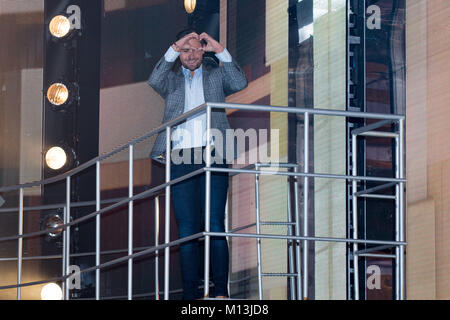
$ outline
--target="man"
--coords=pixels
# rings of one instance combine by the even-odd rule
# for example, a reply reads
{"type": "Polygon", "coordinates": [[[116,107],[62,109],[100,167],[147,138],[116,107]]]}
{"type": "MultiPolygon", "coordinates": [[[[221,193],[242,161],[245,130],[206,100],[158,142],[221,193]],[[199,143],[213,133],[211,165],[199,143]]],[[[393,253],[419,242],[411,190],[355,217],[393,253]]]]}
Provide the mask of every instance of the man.
{"type": "MultiPolygon", "coordinates": [[[[171,45],[165,54],[156,65],[149,79],[150,86],[166,100],[163,122],[166,122],[206,102],[224,102],[226,96],[243,89],[247,86],[247,79],[238,65],[223,46],[206,33],[198,34],[193,30],[181,32],[177,37],[177,41],[171,45]],[[204,52],[213,52],[220,62],[220,66],[215,63],[205,63],[204,52]],[[181,67],[173,66],[179,56],[181,67]]],[[[179,231],[179,237],[182,238],[202,231],[205,212],[205,175],[201,174],[176,184],[171,187],[172,200],[179,231]]],[[[171,180],[206,166],[202,156],[206,145],[205,133],[206,129],[206,114],[204,113],[187,119],[184,123],[178,125],[171,138],[172,144],[172,155],[181,155],[185,161],[179,164],[171,163],[171,180]]],[[[200,253],[198,241],[194,240],[180,245],[180,252],[184,299],[196,299],[200,297],[198,290],[199,281],[200,253]]],[[[223,298],[228,296],[227,282],[228,278],[228,247],[225,237],[211,237],[211,270],[215,297],[223,298]]],[[[210,231],[214,232],[224,232],[224,215],[228,186],[228,173],[211,173],[210,231]]],[[[218,142],[212,152],[216,160],[217,153],[224,157],[226,148],[235,148],[226,144],[225,131],[230,128],[224,109],[211,111],[211,127],[222,133],[223,149],[218,142]]],[[[152,158],[159,161],[165,161],[166,135],[163,131],[158,136],[151,153],[152,158]]],[[[226,160],[222,164],[218,161],[212,166],[227,167],[226,160]]]]}

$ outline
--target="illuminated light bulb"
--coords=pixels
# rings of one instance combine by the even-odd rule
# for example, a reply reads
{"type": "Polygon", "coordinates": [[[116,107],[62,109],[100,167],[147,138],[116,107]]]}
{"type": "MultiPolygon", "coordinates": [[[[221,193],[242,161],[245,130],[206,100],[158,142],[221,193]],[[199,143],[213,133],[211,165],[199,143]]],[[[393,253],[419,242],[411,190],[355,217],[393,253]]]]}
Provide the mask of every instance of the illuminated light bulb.
{"type": "Polygon", "coordinates": [[[58,106],[63,104],[68,100],[69,96],[69,91],[67,87],[64,84],[60,83],[54,83],[48,88],[47,93],[47,99],[53,104],[58,106]]]}
{"type": "Polygon", "coordinates": [[[60,38],[65,37],[70,31],[71,26],[70,22],[67,17],[66,17],[62,15],[58,15],[54,17],[53,17],[51,21],[50,20],[49,29],[50,33],[55,37],[60,38]]]}
{"type": "Polygon", "coordinates": [[[196,0],[185,0],[184,3],[185,9],[188,14],[192,14],[190,13],[194,12],[196,5],[196,0]]]}
{"type": "Polygon", "coordinates": [[[46,152],[45,159],[47,166],[54,170],[56,170],[60,169],[66,164],[67,160],[67,155],[65,151],[60,147],[55,146],[51,148],[46,152]]]}
{"type": "Polygon", "coordinates": [[[41,290],[41,299],[44,300],[62,300],[62,291],[60,286],[55,283],[47,283],[41,290]]]}

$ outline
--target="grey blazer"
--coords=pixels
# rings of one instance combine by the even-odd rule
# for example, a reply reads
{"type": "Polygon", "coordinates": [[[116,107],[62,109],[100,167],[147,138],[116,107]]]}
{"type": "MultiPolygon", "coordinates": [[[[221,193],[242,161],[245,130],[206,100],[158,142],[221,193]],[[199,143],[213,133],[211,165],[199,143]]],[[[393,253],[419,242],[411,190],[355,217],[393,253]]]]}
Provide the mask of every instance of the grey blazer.
{"type": "MultiPolygon", "coordinates": [[[[167,62],[163,56],[156,65],[148,81],[149,85],[164,99],[166,103],[163,120],[163,123],[171,120],[184,113],[185,97],[185,79],[181,69],[174,71],[172,69],[175,62],[167,62]]],[[[239,91],[247,87],[248,83],[244,73],[235,61],[229,62],[222,62],[222,66],[217,65],[217,63],[207,63],[205,58],[202,65],[204,97],[205,102],[225,102],[225,97],[231,94],[239,91]]],[[[225,109],[213,109],[211,113],[211,127],[218,129],[222,134],[223,140],[223,146],[222,155],[225,155],[226,145],[225,130],[230,128],[225,109]]],[[[149,157],[158,161],[163,162],[163,155],[166,150],[166,132],[162,131],[158,136],[149,157]]],[[[235,146],[232,147],[236,150],[235,146]]]]}

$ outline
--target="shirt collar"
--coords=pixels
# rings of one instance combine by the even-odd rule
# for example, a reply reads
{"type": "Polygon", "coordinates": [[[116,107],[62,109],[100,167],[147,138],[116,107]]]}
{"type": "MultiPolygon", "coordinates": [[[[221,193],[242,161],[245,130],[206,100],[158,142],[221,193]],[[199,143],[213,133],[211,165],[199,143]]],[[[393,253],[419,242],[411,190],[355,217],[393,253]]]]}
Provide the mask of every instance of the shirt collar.
{"type": "MultiPolygon", "coordinates": [[[[189,77],[191,71],[183,66],[181,66],[183,73],[185,77],[189,77]]],[[[202,74],[202,65],[200,65],[200,67],[195,70],[194,71],[194,78],[197,75],[201,76],[202,74]]]]}

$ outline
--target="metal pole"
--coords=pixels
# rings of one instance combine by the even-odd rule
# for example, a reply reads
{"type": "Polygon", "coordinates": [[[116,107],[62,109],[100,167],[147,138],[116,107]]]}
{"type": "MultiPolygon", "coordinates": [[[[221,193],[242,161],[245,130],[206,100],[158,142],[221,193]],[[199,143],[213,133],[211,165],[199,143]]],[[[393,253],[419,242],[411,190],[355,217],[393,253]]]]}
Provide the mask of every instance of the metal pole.
{"type": "MultiPolygon", "coordinates": [[[[96,215],[96,243],[95,260],[96,266],[100,265],[100,215],[96,215]]],[[[100,211],[100,161],[97,161],[96,164],[96,211],[100,211]]],[[[96,275],[95,273],[96,278],[95,295],[96,300],[100,300],[100,269],[96,269],[96,275]]]]}
{"type": "MultiPolygon", "coordinates": [[[[259,300],[263,300],[262,285],[262,276],[261,253],[261,238],[257,238],[257,263],[258,285],[258,296],[259,300]]],[[[260,212],[259,189],[259,174],[255,174],[255,198],[256,220],[256,232],[258,236],[261,232],[260,228],[261,222],[260,212]]],[[[259,171],[259,165],[255,163],[255,169],[259,171]]]]}
{"type": "MultiPolygon", "coordinates": [[[[300,300],[302,296],[301,290],[302,290],[301,266],[301,249],[299,241],[295,241],[296,249],[296,258],[297,280],[297,299],[300,300]]],[[[300,236],[300,227],[299,204],[298,183],[298,179],[299,178],[295,177],[294,186],[295,190],[294,194],[295,208],[295,236],[300,236]]],[[[297,173],[299,167],[295,167],[293,172],[297,173]]]]}
{"type": "MultiPolygon", "coordinates": [[[[305,111],[304,116],[304,173],[309,173],[309,113],[305,111]]],[[[303,298],[304,300],[308,299],[308,258],[309,244],[307,241],[303,241],[303,298]]],[[[306,175],[304,178],[304,186],[303,190],[304,192],[303,231],[303,236],[307,237],[309,233],[308,230],[308,213],[309,209],[308,205],[309,199],[309,179],[306,175]]]]}
{"type": "MultiPolygon", "coordinates": [[[[293,275],[294,271],[294,263],[293,259],[294,255],[293,250],[293,246],[294,242],[290,240],[287,241],[288,247],[288,273],[293,275]]],[[[287,219],[288,223],[292,223],[292,209],[290,191],[291,190],[290,186],[290,180],[288,176],[287,179],[288,190],[287,195],[287,204],[288,208],[287,213],[287,219]]],[[[290,284],[290,299],[292,300],[296,300],[295,293],[295,280],[292,276],[289,278],[290,284]]],[[[293,228],[292,224],[291,224],[287,226],[288,235],[291,236],[293,235],[293,228]]]]}
{"type": "MultiPolygon", "coordinates": [[[[128,255],[133,255],[133,201],[129,201],[128,212],[128,255]]],[[[133,146],[131,143],[129,146],[129,190],[128,194],[130,198],[133,197],[133,146]]],[[[132,300],[133,268],[133,259],[129,258],[128,261],[128,300],[132,300]]]]}
{"type": "MultiPolygon", "coordinates": [[[[62,232],[62,238],[63,242],[62,249],[62,276],[65,276],[67,268],[66,267],[66,228],[64,228],[62,232]]],[[[65,281],[62,281],[62,285],[63,299],[66,299],[66,292],[65,287],[66,289],[66,285],[65,281]]],[[[67,219],[67,210],[65,206],[63,208],[63,220],[64,224],[66,223],[67,219]]]]}
{"type": "Polygon", "coordinates": [[[204,170],[208,170],[214,172],[232,172],[234,175],[238,173],[242,173],[266,175],[296,176],[308,177],[317,178],[324,178],[335,179],[368,181],[385,182],[396,182],[394,183],[402,182],[406,182],[406,179],[402,179],[379,177],[371,177],[346,175],[334,174],[310,173],[305,173],[301,172],[297,173],[281,171],[257,170],[239,169],[229,168],[213,167],[208,169],[204,167],[204,170]]]}
{"type": "MultiPolygon", "coordinates": [[[[395,234],[396,241],[404,241],[404,197],[403,192],[404,186],[403,182],[397,184],[395,188],[396,197],[396,211],[395,234]]],[[[396,300],[404,300],[404,246],[396,246],[395,251],[395,266],[396,282],[396,300]]],[[[395,163],[396,168],[395,173],[396,178],[403,178],[403,143],[404,135],[403,120],[399,120],[399,135],[395,140],[396,144],[395,163]]]]}
{"type": "MultiPolygon", "coordinates": [[[[22,269],[23,247],[23,239],[21,236],[18,240],[18,253],[17,274],[17,284],[21,284],[22,273],[22,269]]],[[[20,188],[19,195],[19,207],[18,228],[18,234],[19,236],[23,235],[23,188],[20,188]]],[[[21,287],[17,287],[17,300],[21,300],[21,287]]]]}
{"type": "MultiPolygon", "coordinates": [[[[165,244],[170,243],[170,184],[166,188],[165,197],[166,195],[165,202],[165,244]]],[[[171,174],[170,170],[171,154],[171,128],[169,125],[166,129],[166,169],[165,173],[166,183],[171,180],[170,176],[171,174]]],[[[167,300],[169,299],[169,274],[170,252],[170,247],[168,246],[164,250],[165,254],[164,277],[164,299],[167,300]]]]}
{"type": "MultiPolygon", "coordinates": [[[[69,223],[71,214],[69,213],[71,212],[70,207],[71,198],[70,194],[71,194],[70,190],[71,176],[67,176],[66,179],[66,219],[65,223],[69,223]]],[[[65,263],[66,263],[65,268],[65,275],[67,275],[69,266],[70,266],[70,227],[69,225],[66,229],[66,247],[65,256],[66,254],[65,263]]],[[[65,287],[65,300],[69,300],[69,278],[67,278],[65,282],[66,282],[65,287]]]]}
{"type": "MultiPolygon", "coordinates": [[[[398,183],[395,187],[395,198],[396,196],[395,203],[395,240],[399,242],[400,236],[400,203],[399,205],[400,187],[398,183]]],[[[400,271],[399,273],[400,267],[400,247],[396,245],[395,250],[395,299],[398,300],[400,299],[400,271]]],[[[399,178],[399,140],[397,137],[395,140],[395,176],[399,178]]]]}
{"type": "MultiPolygon", "coordinates": [[[[352,209],[353,231],[353,239],[358,239],[358,230],[357,197],[355,194],[357,191],[357,181],[352,179],[352,209]]],[[[358,250],[358,244],[353,242],[353,247],[354,281],[354,299],[359,301],[359,269],[358,260],[359,262],[358,256],[356,253],[358,250]]],[[[357,175],[357,136],[352,134],[352,175],[355,176],[357,175]]]]}
{"type": "MultiPolygon", "coordinates": [[[[228,192],[225,206],[225,232],[229,233],[229,214],[228,199],[229,201],[228,192]]],[[[231,282],[230,276],[230,272],[228,272],[228,281],[227,285],[229,296],[231,296],[231,290],[230,286],[231,282]]],[[[228,247],[230,247],[229,241],[229,237],[227,235],[226,239],[228,247]]]]}
{"type": "MultiPolygon", "coordinates": [[[[205,231],[208,232],[210,231],[210,205],[211,183],[211,171],[207,170],[205,174],[205,231]]],[[[205,298],[209,297],[209,280],[210,252],[210,236],[206,234],[205,238],[204,267],[204,296],[205,298]]],[[[208,105],[206,109],[206,162],[206,168],[210,168],[211,166],[211,107],[208,105]]]]}
{"type": "MultiPolygon", "coordinates": [[[[155,299],[158,300],[160,299],[159,292],[159,250],[156,250],[155,253],[155,299]]],[[[159,196],[156,196],[155,199],[155,246],[159,246],[159,196]]]]}
{"type": "MultiPolygon", "coordinates": [[[[399,205],[400,223],[400,227],[399,231],[400,235],[400,241],[405,241],[405,221],[404,192],[404,183],[400,181],[399,186],[399,205]]],[[[399,153],[398,159],[399,165],[399,178],[404,179],[404,156],[403,152],[404,140],[404,120],[400,119],[399,122],[399,141],[398,145],[399,153]]],[[[400,299],[404,300],[406,295],[405,292],[405,251],[404,253],[405,245],[400,245],[400,283],[399,282],[400,290],[400,299]]]]}

